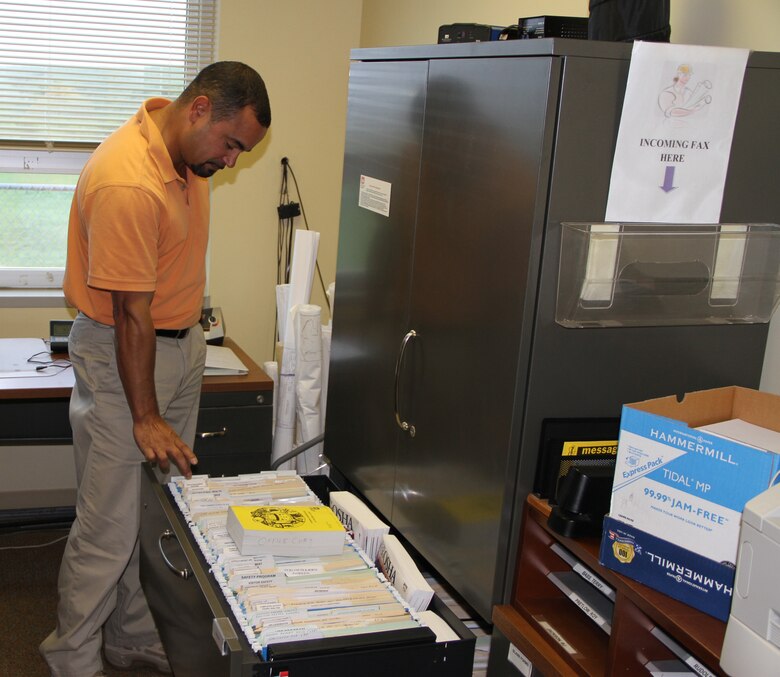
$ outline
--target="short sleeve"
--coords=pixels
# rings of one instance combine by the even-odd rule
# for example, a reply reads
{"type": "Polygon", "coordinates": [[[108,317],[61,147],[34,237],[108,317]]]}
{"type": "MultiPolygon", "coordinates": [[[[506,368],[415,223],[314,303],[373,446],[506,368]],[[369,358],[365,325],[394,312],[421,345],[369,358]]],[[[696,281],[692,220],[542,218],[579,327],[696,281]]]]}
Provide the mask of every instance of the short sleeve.
{"type": "Polygon", "coordinates": [[[107,290],[126,291],[154,291],[156,286],[159,232],[161,213],[159,201],[153,194],[136,186],[112,186],[97,189],[86,198],[82,212],[82,221],[89,245],[89,266],[87,283],[90,287],[107,290]]]}

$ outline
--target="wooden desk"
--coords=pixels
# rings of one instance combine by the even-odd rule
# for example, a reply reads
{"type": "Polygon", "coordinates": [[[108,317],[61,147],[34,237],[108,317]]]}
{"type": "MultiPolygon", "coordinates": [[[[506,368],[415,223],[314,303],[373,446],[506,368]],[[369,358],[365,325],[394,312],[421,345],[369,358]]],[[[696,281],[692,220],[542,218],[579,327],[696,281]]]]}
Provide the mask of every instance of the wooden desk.
{"type": "MultiPolygon", "coordinates": [[[[215,475],[228,475],[270,468],[273,400],[273,381],[233,340],[226,338],[223,345],[232,349],[250,371],[247,375],[204,376],[196,436],[195,451],[199,459],[197,472],[215,475]]],[[[74,378],[71,368],[47,376],[12,378],[0,378],[0,447],[47,447],[73,444],[68,415],[68,406],[74,378]]],[[[7,351],[19,343],[11,339],[0,339],[0,353],[7,351]]],[[[8,503],[0,500],[0,509],[8,509],[8,503]]],[[[43,472],[46,468],[34,467],[32,472],[43,472]]],[[[10,462],[17,463],[15,454],[10,462]]],[[[22,457],[18,464],[26,463],[22,457]]]]}
{"type": "MultiPolygon", "coordinates": [[[[50,368],[51,375],[32,376],[28,378],[0,378],[0,401],[22,399],[50,399],[69,398],[74,381],[72,369],[59,370],[55,372],[55,368],[50,368]]],[[[245,375],[215,376],[204,377],[203,392],[213,393],[218,392],[265,391],[273,393],[273,381],[232,339],[225,337],[223,345],[232,349],[234,352],[249,369],[249,373],[245,375]]],[[[9,350],[8,345],[13,339],[0,339],[0,353],[9,350]]],[[[53,354],[52,359],[62,358],[67,359],[67,355],[53,354]]]]}

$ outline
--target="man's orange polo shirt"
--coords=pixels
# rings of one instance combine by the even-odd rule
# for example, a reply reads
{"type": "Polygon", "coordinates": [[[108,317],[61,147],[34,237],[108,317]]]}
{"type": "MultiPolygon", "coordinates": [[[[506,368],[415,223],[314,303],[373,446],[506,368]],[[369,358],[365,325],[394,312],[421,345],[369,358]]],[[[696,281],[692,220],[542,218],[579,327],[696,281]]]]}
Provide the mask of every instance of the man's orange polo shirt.
{"type": "Polygon", "coordinates": [[[147,112],[169,104],[169,100],[157,98],[145,101],[136,115],[111,135],[96,149],[83,170],[76,189],[70,213],[67,260],[63,289],[70,304],[98,322],[114,325],[111,291],[155,291],[150,311],[155,328],[189,328],[199,321],[205,285],[205,258],[208,239],[209,204],[208,181],[187,171],[186,181],[177,174],[159,130],[147,112]]]}

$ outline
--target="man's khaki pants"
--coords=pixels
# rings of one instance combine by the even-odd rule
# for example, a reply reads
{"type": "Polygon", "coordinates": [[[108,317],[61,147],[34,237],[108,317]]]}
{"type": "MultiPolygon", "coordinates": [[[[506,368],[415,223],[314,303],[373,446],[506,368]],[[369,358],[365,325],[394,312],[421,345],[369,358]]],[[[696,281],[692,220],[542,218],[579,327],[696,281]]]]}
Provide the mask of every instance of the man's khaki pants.
{"type": "MultiPolygon", "coordinates": [[[[117,371],[113,328],[79,314],[69,335],[69,350],[76,380],[70,404],[70,413],[78,489],[76,515],[64,553],[58,579],[59,601],[56,629],[41,643],[40,650],[55,677],[90,677],[102,669],[101,644],[123,647],[137,647],[155,644],[160,640],[139,582],[138,551],[140,484],[142,454],[135,444],[130,413],[117,371]]],[[[157,338],[155,378],[160,413],[189,446],[193,446],[205,355],[205,343],[201,326],[197,324],[184,339],[157,338]]]]}

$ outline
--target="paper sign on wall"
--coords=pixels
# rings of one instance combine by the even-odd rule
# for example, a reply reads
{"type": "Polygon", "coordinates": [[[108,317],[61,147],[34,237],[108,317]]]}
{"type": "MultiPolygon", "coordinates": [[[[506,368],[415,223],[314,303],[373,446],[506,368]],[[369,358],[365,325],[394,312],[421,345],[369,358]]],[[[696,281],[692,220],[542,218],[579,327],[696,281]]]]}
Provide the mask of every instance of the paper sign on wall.
{"type": "Polygon", "coordinates": [[[613,165],[606,214],[606,221],[678,223],[718,223],[738,106],[749,50],[742,49],[636,42],[633,47],[632,56],[613,165]]]}

